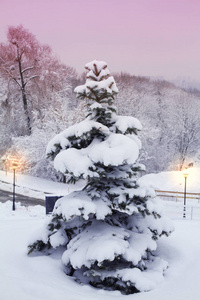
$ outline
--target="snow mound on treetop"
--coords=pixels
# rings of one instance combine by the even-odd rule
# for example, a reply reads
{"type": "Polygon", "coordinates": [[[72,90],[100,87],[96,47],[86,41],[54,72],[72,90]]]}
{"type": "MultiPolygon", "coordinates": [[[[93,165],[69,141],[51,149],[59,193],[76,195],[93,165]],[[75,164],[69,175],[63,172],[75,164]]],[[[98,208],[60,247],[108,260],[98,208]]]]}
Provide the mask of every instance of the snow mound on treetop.
{"type": "Polygon", "coordinates": [[[86,64],[85,63],[85,68],[89,70],[92,70],[94,72],[96,71],[95,68],[96,65],[98,71],[103,70],[101,69],[105,70],[103,69],[107,68],[107,63],[104,61],[100,61],[94,60],[90,62],[86,64]]]}
{"type": "Polygon", "coordinates": [[[110,72],[107,68],[107,63],[103,61],[101,61],[93,60],[85,65],[85,68],[89,71],[87,75],[86,83],[75,88],[74,91],[75,93],[89,96],[92,92],[93,96],[96,92],[112,94],[118,93],[118,89],[114,80],[113,76],[109,76],[110,72]]]}

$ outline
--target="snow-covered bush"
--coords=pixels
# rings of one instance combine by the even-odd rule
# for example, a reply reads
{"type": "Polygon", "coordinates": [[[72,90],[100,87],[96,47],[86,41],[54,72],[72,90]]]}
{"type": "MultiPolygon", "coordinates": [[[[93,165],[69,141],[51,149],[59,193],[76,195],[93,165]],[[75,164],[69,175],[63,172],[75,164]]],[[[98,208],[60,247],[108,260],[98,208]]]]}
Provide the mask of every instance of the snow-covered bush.
{"type": "Polygon", "coordinates": [[[79,99],[87,99],[88,115],[85,120],[70,127],[54,137],[49,143],[47,149],[47,155],[54,160],[55,168],[67,176],[69,182],[75,182],[84,179],[86,184],[83,189],[74,192],[60,199],[56,203],[54,210],[45,230],[29,247],[29,253],[36,251],[43,251],[51,254],[57,247],[63,250],[62,260],[67,274],[74,277],[78,282],[90,284],[95,287],[111,290],[119,290],[125,294],[151,290],[161,280],[164,271],[167,267],[167,263],[154,254],[157,247],[157,239],[163,235],[169,235],[173,229],[171,223],[161,216],[161,212],[156,200],[154,191],[149,188],[140,187],[137,181],[138,173],[146,168],[136,162],[141,144],[136,134],[141,130],[141,123],[136,118],[118,116],[113,105],[114,96],[118,91],[114,79],[110,74],[106,63],[102,61],[92,61],[85,66],[88,71],[86,83],[74,89],[79,99]]]}

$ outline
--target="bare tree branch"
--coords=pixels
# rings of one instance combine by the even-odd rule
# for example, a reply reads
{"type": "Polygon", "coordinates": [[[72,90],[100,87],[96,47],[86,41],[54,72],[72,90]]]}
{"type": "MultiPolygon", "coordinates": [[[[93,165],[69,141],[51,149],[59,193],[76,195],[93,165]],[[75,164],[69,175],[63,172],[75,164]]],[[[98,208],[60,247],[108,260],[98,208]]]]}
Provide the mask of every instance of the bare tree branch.
{"type": "Polygon", "coordinates": [[[13,79],[19,86],[21,90],[22,88],[22,87],[18,81],[15,79],[17,78],[11,77],[12,81],[13,79]]]}
{"type": "Polygon", "coordinates": [[[34,68],[34,66],[30,67],[28,67],[21,72],[23,73],[34,68]]]}
{"type": "Polygon", "coordinates": [[[35,75],[31,77],[24,83],[24,88],[28,82],[33,79],[37,77],[39,77],[39,75],[35,75]]]}

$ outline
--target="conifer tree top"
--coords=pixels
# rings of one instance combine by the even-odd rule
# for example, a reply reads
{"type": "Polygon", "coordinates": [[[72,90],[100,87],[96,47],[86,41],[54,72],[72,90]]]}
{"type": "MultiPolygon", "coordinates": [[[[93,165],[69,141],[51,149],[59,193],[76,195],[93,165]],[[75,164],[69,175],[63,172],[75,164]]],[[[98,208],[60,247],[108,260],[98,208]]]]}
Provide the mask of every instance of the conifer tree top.
{"type": "Polygon", "coordinates": [[[108,70],[106,62],[102,61],[93,60],[85,65],[85,69],[88,71],[86,83],[83,85],[76,87],[74,91],[77,95],[77,97],[82,99],[86,98],[99,102],[104,102],[106,98],[107,99],[114,99],[114,95],[118,93],[118,90],[114,79],[113,76],[110,76],[110,71],[108,70]]]}

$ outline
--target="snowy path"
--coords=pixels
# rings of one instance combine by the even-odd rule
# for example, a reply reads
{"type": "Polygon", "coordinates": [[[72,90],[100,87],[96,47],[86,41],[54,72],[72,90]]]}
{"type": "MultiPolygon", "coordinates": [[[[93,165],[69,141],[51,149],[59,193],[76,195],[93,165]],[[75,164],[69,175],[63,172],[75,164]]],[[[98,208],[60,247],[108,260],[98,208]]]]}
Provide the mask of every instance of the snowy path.
{"type": "MultiPolygon", "coordinates": [[[[19,194],[15,194],[15,202],[19,202],[23,205],[26,206],[40,205],[45,206],[45,204],[44,200],[35,198],[33,197],[24,196],[19,194]]],[[[13,194],[12,192],[0,190],[0,202],[2,202],[4,203],[10,200],[11,201],[13,201],[13,194]]]]}
{"type": "Polygon", "coordinates": [[[44,207],[31,207],[27,210],[19,207],[16,212],[10,212],[10,208],[2,204],[0,208],[0,254],[1,268],[0,275],[1,289],[0,300],[67,300],[94,300],[112,300],[116,299],[151,300],[186,300],[190,299],[195,300],[200,298],[200,287],[199,283],[200,273],[200,260],[199,256],[200,250],[200,222],[184,220],[175,222],[176,229],[171,237],[160,239],[159,248],[163,253],[162,257],[169,261],[170,267],[167,272],[164,282],[154,290],[150,292],[126,296],[121,295],[119,292],[108,292],[97,290],[87,286],[80,286],[64,274],[60,260],[55,257],[47,256],[28,257],[26,254],[26,247],[34,231],[40,229],[45,219],[44,207]]]}

